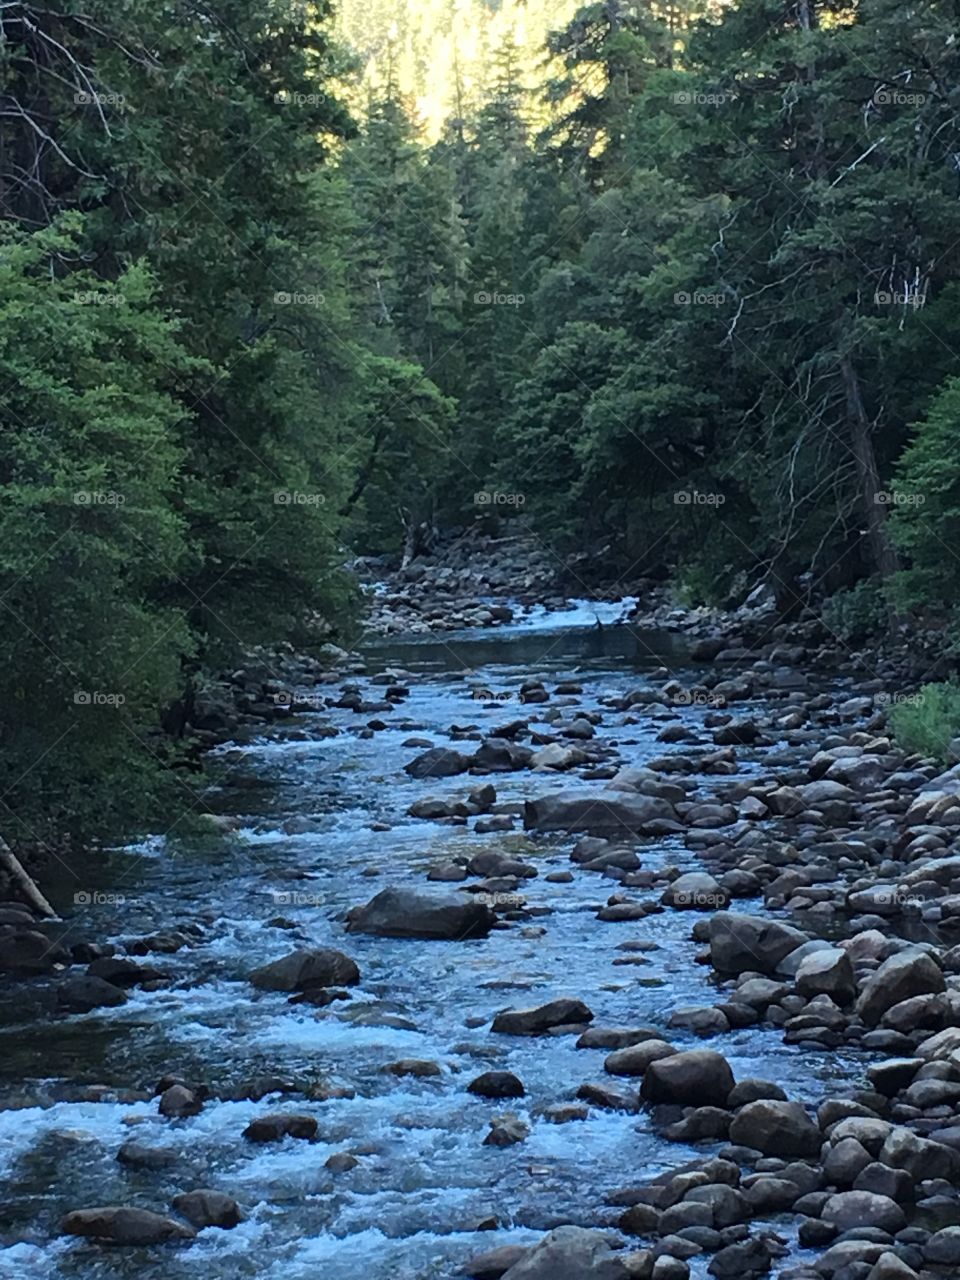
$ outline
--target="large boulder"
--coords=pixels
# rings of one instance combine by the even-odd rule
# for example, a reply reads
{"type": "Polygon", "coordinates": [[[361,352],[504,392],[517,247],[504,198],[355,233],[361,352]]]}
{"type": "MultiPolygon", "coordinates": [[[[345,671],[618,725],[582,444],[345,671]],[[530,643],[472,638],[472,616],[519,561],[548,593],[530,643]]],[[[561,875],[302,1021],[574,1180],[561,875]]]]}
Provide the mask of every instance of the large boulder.
{"type": "Polygon", "coordinates": [[[723,973],[757,972],[771,976],[785,957],[796,948],[808,941],[807,935],[792,927],[763,917],[731,912],[718,912],[711,920],[709,926],[710,958],[715,969],[723,973]]]}
{"type": "Polygon", "coordinates": [[[128,997],[122,989],[105,980],[88,974],[68,976],[59,986],[57,992],[58,1005],[65,1010],[84,1013],[100,1007],[115,1007],[126,1003],[128,997]]]}
{"type": "Polygon", "coordinates": [[[733,1073],[723,1054],[708,1050],[694,1050],[669,1055],[651,1062],[645,1071],[641,1088],[641,1099],[651,1103],[669,1103],[700,1106],[724,1106],[735,1084],[733,1073]]]}
{"type": "Polygon", "coordinates": [[[216,1190],[206,1189],[199,1189],[179,1194],[174,1198],[173,1207],[195,1227],[199,1229],[210,1227],[229,1229],[237,1226],[241,1220],[239,1205],[231,1196],[216,1190]]]}
{"type": "Polygon", "coordinates": [[[530,1035],[541,1034],[556,1026],[579,1025],[592,1021],[594,1014],[582,1001],[570,998],[561,998],[540,1006],[506,1010],[496,1015],[492,1025],[493,1032],[517,1035],[530,1035]]]}
{"type": "Polygon", "coordinates": [[[292,1113],[273,1113],[254,1119],[244,1130],[243,1135],[247,1140],[257,1143],[280,1141],[286,1137],[290,1137],[303,1140],[312,1140],[316,1135],[318,1126],[315,1118],[308,1115],[292,1113]]]}
{"type": "Polygon", "coordinates": [[[919,948],[910,947],[890,957],[870,976],[864,985],[856,1005],[856,1012],[867,1025],[875,1026],[887,1010],[903,1001],[922,994],[942,992],[946,988],[942,970],[927,952],[919,948]]]}
{"type": "Polygon", "coordinates": [[[627,836],[642,832],[657,822],[677,820],[672,804],[660,798],[637,794],[610,792],[571,792],[563,791],[526,801],[524,808],[524,828],[545,831],[581,832],[601,836],[627,836]]]}
{"type": "Polygon", "coordinates": [[[838,1005],[846,1005],[852,1001],[856,993],[856,984],[852,962],[846,952],[838,948],[815,950],[804,956],[796,972],[795,980],[798,993],[808,998],[828,994],[838,1005]]]}
{"type": "Polygon", "coordinates": [[[534,755],[533,749],[505,738],[494,738],[486,739],[478,748],[472,763],[479,768],[501,771],[516,771],[530,766],[534,755]]]}
{"type": "Polygon", "coordinates": [[[614,1253],[611,1246],[611,1236],[604,1232],[572,1226],[561,1226],[551,1231],[504,1274],[503,1280],[628,1280],[629,1272],[620,1255],[614,1253]]]}
{"type": "Polygon", "coordinates": [[[169,1241],[193,1239],[196,1233],[192,1228],[152,1211],[128,1206],[105,1206],[95,1208],[75,1210],[67,1214],[62,1221],[61,1230],[63,1234],[80,1236],[124,1245],[139,1246],[152,1245],[169,1241]]]}
{"type": "Polygon", "coordinates": [[[18,927],[14,925],[0,926],[0,972],[11,972],[27,974],[50,973],[60,965],[70,964],[70,955],[62,945],[53,941],[38,930],[18,927]]]}
{"type": "Polygon", "coordinates": [[[456,898],[427,896],[405,889],[389,888],[383,890],[366,904],[352,909],[348,915],[347,932],[387,937],[462,940],[487,936],[496,919],[494,912],[485,903],[461,900],[456,898]]]}
{"type": "Polygon", "coordinates": [[[822,1143],[820,1130],[799,1103],[769,1099],[761,1099],[743,1106],[734,1117],[730,1127],[729,1138],[733,1143],[758,1150],[767,1156],[784,1157],[811,1157],[819,1155],[822,1143]]]}
{"type": "Polygon", "coordinates": [[[841,1232],[856,1228],[873,1227],[894,1235],[906,1226],[906,1217],[902,1208],[889,1197],[865,1191],[853,1190],[831,1195],[824,1204],[821,1214],[823,1220],[836,1226],[841,1232]]]}
{"type": "Polygon", "coordinates": [[[472,758],[453,749],[444,747],[434,747],[416,757],[404,767],[404,771],[413,778],[431,778],[452,776],[469,771],[473,762],[472,758]]]}
{"type": "Polygon", "coordinates": [[[257,969],[249,977],[254,986],[266,990],[285,992],[301,991],[311,987],[352,985],[360,981],[360,972],[354,961],[340,951],[326,948],[317,950],[301,949],[257,969]]]}

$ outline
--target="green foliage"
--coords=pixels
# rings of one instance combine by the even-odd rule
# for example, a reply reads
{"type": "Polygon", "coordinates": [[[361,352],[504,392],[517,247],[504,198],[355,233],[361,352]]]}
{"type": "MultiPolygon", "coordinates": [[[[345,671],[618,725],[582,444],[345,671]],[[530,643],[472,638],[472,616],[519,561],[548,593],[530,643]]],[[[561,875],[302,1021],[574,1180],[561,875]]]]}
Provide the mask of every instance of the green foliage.
{"type": "Polygon", "coordinates": [[[900,461],[897,470],[891,526],[895,542],[909,560],[909,567],[898,576],[896,586],[898,602],[907,607],[927,606],[942,612],[953,609],[960,594],[960,486],[960,378],[952,378],[936,396],[900,461]]]}
{"type": "Polygon", "coordinates": [[[74,217],[32,235],[6,227],[0,231],[0,466],[5,494],[0,509],[0,594],[5,625],[0,679],[3,731],[0,743],[0,826],[20,842],[42,833],[92,830],[114,835],[124,821],[145,808],[155,820],[177,786],[171,773],[158,790],[153,762],[166,753],[147,728],[180,687],[180,666],[195,646],[182,610],[161,602],[165,582],[190,558],[186,523],[170,503],[184,458],[181,440],[187,412],[172,394],[178,379],[200,371],[178,343],[176,326],[157,311],[155,286],[144,266],[136,265],[108,284],[86,270],[58,273],[57,264],[76,255],[80,221],[74,217]]]}
{"type": "Polygon", "coordinates": [[[837,592],[824,602],[821,613],[822,620],[830,632],[844,642],[857,643],[878,637],[889,623],[890,607],[883,586],[875,580],[863,580],[850,589],[837,592]]]}
{"type": "Polygon", "coordinates": [[[342,513],[350,519],[346,533],[361,551],[399,550],[412,529],[432,521],[439,488],[456,463],[452,442],[455,403],[443,396],[417,365],[385,357],[369,357],[364,367],[364,380],[357,448],[362,459],[354,486],[342,513]]]}
{"type": "Polygon", "coordinates": [[[896,701],[890,712],[890,721],[896,740],[905,751],[931,757],[943,763],[950,759],[950,742],[960,735],[960,684],[950,682],[924,685],[918,694],[896,701]]]}

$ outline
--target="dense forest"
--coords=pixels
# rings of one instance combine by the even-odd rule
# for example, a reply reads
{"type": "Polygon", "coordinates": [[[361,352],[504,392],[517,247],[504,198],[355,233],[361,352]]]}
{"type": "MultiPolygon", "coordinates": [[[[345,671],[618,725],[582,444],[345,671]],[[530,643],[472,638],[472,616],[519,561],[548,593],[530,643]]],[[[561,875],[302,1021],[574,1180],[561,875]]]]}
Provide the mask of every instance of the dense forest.
{"type": "Polygon", "coordinates": [[[164,812],[183,782],[176,712],[210,671],[228,669],[256,644],[318,644],[349,635],[357,594],[347,567],[353,555],[416,555],[442,530],[502,513],[518,516],[555,558],[586,554],[596,579],[672,581],[685,602],[730,603],[766,582],[785,618],[822,603],[840,631],[934,619],[955,634],[953,593],[960,579],[960,203],[960,4],[939,0],[756,0],[586,5],[345,5],[343,13],[295,0],[65,0],[58,5],[16,0],[0,5],[2,96],[0,315],[2,706],[0,829],[22,843],[62,830],[105,834],[164,812]]]}

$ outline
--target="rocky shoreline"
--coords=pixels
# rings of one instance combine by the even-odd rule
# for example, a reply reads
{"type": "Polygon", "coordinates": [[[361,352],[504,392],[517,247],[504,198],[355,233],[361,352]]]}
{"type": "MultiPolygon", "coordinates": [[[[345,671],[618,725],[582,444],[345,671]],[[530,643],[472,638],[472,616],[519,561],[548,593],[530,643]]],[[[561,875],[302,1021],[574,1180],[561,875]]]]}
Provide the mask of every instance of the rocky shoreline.
{"type": "MultiPolygon", "coordinates": [[[[467,1261],[464,1273],[482,1280],[684,1280],[702,1263],[717,1278],[775,1274],[787,1280],[936,1280],[960,1271],[960,771],[904,754],[886,732],[886,710],[919,673],[925,655],[905,644],[885,654],[850,654],[811,616],[789,626],[772,624],[762,606],[725,617],[683,614],[661,605],[642,619],[689,632],[702,682],[684,685],[662,669],[617,699],[590,700],[576,683],[521,682],[495,729],[452,725],[446,743],[412,737],[406,773],[423,786],[410,815],[488,835],[521,831],[548,854],[568,840],[567,865],[550,869],[497,848],[431,866],[426,880],[453,886],[441,896],[409,884],[383,889],[345,918],[343,934],[462,941],[520,928],[534,938],[550,924],[535,898],[538,876],[558,886],[585,875],[612,882],[596,928],[628,927],[661,912],[687,912],[713,1001],[674,1009],[667,1025],[599,1025],[574,989],[566,999],[500,1011],[489,1036],[572,1037],[601,1070],[569,1084],[569,1098],[541,1116],[549,1124],[573,1123],[600,1107],[649,1124],[670,1141],[707,1150],[665,1174],[628,1183],[605,1204],[587,1206],[595,1225],[558,1225],[533,1247],[508,1245],[467,1261]],[[804,1053],[862,1052],[868,1083],[827,1094],[814,1109],[790,1099],[775,1080],[733,1077],[722,1038],[748,1026],[775,1032],[804,1053]],[[636,764],[623,760],[632,725],[657,723],[663,752],[636,764]],[[694,872],[650,861],[657,840],[678,839],[699,864],[694,872]],[[525,804],[498,802],[496,780],[507,774],[530,778],[525,804]],[[847,681],[836,693],[816,687],[825,675],[847,681]],[[745,774],[738,756],[759,753],[759,768],[745,774]],[[463,776],[464,793],[451,795],[448,779],[463,776]],[[692,1035],[712,1047],[683,1047],[692,1035]]],[[[194,945],[189,935],[142,939],[123,953],[92,941],[59,946],[26,905],[0,901],[0,968],[25,981],[55,977],[60,1011],[85,1014],[122,1003],[130,990],[163,990],[167,975],[148,957],[194,945]]],[[[416,692],[411,672],[391,671],[369,678],[362,658],[333,650],[314,660],[287,653],[279,681],[274,661],[236,674],[245,732],[260,732],[265,720],[293,719],[273,732],[321,736],[333,727],[298,725],[296,714],[336,708],[356,713],[359,733],[374,736],[416,692]]],[[[167,1213],[116,1204],[75,1210],[61,1230],[102,1242],[145,1245],[192,1238],[198,1229],[236,1226],[242,1210],[226,1193],[205,1187],[183,1192],[167,1213]]],[[[249,975],[253,986],[322,1008],[364,981],[355,960],[338,949],[307,946],[249,975]]],[[[213,1097],[304,1097],[297,1083],[275,1079],[215,1089],[210,1083],[167,1077],[156,1086],[157,1114],[171,1121],[198,1114],[213,1097]]],[[[249,1143],[313,1140],[314,1115],[266,1110],[243,1134],[249,1143]]],[[[525,1082],[510,1072],[486,1071],[465,1087],[496,1103],[525,1097],[525,1082]]],[[[531,1122],[510,1110],[493,1112],[484,1144],[506,1148],[526,1141],[531,1122]]],[[[405,1058],[385,1067],[396,1076],[440,1076],[437,1062],[405,1058]]],[[[197,724],[212,746],[237,732],[225,700],[222,720],[197,724]]],[[[619,965],[644,963],[643,935],[618,943],[619,965]]],[[[119,1158],[149,1168],[157,1149],[132,1145],[119,1158]]],[[[347,1151],[336,1168],[348,1171],[359,1157],[347,1151]]]]}

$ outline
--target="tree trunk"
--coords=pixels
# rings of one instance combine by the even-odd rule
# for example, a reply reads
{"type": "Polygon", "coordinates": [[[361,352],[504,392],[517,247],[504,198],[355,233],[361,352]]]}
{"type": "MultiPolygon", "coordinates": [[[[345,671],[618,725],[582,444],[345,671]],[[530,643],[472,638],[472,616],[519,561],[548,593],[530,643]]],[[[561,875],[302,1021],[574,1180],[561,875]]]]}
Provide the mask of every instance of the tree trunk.
{"type": "Polygon", "coordinates": [[[871,434],[871,428],[864,406],[858,376],[850,358],[846,356],[840,361],[846,394],[851,449],[855,459],[869,550],[874,569],[881,578],[888,578],[900,569],[898,556],[888,537],[886,526],[887,506],[883,499],[871,434]]]}
{"type": "Polygon", "coordinates": [[[25,869],[4,841],[0,837],[0,869],[19,891],[25,900],[38,914],[53,918],[57,914],[25,869]]]}

